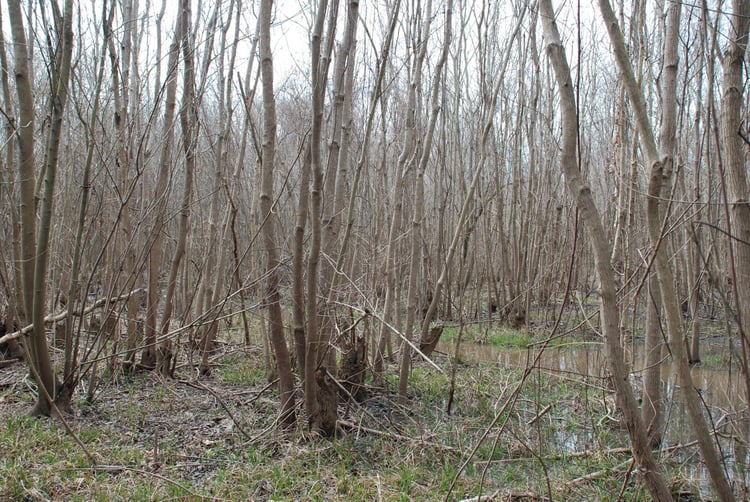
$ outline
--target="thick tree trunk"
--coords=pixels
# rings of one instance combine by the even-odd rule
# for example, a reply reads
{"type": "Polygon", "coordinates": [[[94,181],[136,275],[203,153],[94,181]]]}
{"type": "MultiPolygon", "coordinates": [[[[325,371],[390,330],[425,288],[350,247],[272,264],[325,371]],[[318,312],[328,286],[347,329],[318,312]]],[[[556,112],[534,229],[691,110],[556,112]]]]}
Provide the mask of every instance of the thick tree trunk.
{"type": "MultiPolygon", "coordinates": [[[[24,17],[18,0],[9,0],[8,5],[9,15],[14,46],[14,74],[19,106],[19,117],[20,126],[17,133],[19,159],[18,164],[18,180],[20,195],[19,203],[20,209],[20,258],[22,263],[21,288],[23,295],[23,309],[27,316],[33,316],[34,282],[34,266],[36,251],[35,156],[34,151],[34,135],[35,125],[34,104],[31,83],[32,77],[29,73],[26,36],[23,21],[24,17]]],[[[43,355],[37,353],[36,345],[42,345],[40,341],[30,343],[27,355],[29,364],[38,367],[44,365],[51,369],[51,364],[45,347],[43,355]]],[[[32,335],[34,339],[45,337],[43,327],[32,335]]],[[[48,380],[50,394],[54,394],[51,375],[48,380]]]]}
{"type": "Polygon", "coordinates": [[[66,0],[62,19],[58,19],[59,26],[58,39],[62,48],[53,62],[52,81],[51,117],[46,148],[44,188],[38,215],[36,215],[34,160],[34,105],[31,85],[32,77],[29,69],[27,47],[19,0],[10,0],[9,5],[10,21],[15,47],[15,73],[20,112],[19,153],[19,176],[21,188],[22,237],[22,250],[24,261],[24,298],[26,311],[32,313],[33,331],[28,349],[30,368],[40,388],[37,402],[31,414],[50,415],[56,392],[56,382],[47,344],[44,322],[46,304],[47,278],[51,222],[54,204],[54,194],[63,117],[67,99],[71,67],[73,36],[72,26],[73,14],[73,0],[66,0]],[[34,221],[38,217],[38,227],[34,221]]]}

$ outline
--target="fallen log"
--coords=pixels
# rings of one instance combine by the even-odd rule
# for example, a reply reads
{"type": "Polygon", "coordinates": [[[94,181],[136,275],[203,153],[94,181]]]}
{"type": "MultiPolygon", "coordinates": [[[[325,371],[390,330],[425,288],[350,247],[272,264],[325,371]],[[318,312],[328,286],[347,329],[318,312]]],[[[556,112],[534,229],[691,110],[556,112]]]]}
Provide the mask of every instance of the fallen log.
{"type": "MultiPolygon", "coordinates": [[[[117,297],[109,298],[101,298],[82,311],[74,311],[72,315],[79,317],[87,314],[106,304],[116,303],[127,299],[134,295],[144,292],[146,288],[139,288],[117,297]]],[[[0,338],[0,344],[2,344],[29,334],[33,328],[33,324],[30,324],[17,331],[5,335],[0,338]]],[[[68,314],[68,310],[64,310],[56,314],[50,314],[44,318],[45,324],[55,323],[63,320],[67,318],[68,314]]]]}

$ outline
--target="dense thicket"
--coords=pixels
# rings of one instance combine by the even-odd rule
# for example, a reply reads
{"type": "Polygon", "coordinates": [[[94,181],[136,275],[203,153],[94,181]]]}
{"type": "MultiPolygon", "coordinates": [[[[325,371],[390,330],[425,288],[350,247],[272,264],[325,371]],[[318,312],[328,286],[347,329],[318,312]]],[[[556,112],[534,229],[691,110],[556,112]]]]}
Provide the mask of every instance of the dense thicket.
{"type": "MultiPolygon", "coordinates": [[[[304,390],[304,414],[315,433],[334,434],[340,384],[355,396],[367,373],[377,383],[400,356],[400,397],[407,397],[410,359],[434,348],[435,323],[497,322],[554,335],[574,326],[556,323],[558,313],[581,310],[593,297],[613,314],[592,327],[608,324],[613,345],[650,332],[648,370],[672,354],[686,365],[700,361],[701,317],[723,317],[740,365],[747,370],[750,269],[748,230],[746,56],[749,2],[678,4],[671,2],[600,2],[601,8],[541,5],[525,1],[444,2],[397,0],[374,3],[332,0],[296,4],[234,0],[210,2],[44,2],[9,0],[1,5],[3,33],[1,42],[3,153],[0,166],[4,353],[25,353],[41,389],[37,413],[50,414],[52,402],[66,409],[80,381],[95,395],[100,377],[145,368],[169,376],[186,360],[207,377],[223,321],[242,327],[246,342],[252,340],[247,313],[262,317],[269,376],[280,377],[284,423],[295,423],[294,385],[304,390]],[[63,349],[57,375],[50,365],[47,342],[63,349]],[[569,63],[569,76],[550,64],[557,56],[569,63]]],[[[659,444],[658,372],[650,372],[642,418],[631,416],[655,446],[659,444]]],[[[629,369],[614,363],[623,351],[609,353],[613,376],[629,369]]],[[[708,435],[703,453],[711,467],[717,464],[708,435]]],[[[717,469],[714,480],[725,499],[728,492],[717,469]]]]}

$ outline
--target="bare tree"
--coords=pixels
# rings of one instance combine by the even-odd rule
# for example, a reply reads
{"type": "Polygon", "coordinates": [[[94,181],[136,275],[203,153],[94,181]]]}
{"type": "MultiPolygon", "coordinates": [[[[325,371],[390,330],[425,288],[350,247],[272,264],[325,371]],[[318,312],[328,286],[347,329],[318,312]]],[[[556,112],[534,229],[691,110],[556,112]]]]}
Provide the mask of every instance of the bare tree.
{"type": "MultiPolygon", "coordinates": [[[[67,100],[71,66],[73,35],[72,25],[73,11],[73,0],[66,0],[62,17],[55,20],[58,39],[57,52],[51,57],[51,118],[46,147],[44,173],[44,188],[39,208],[38,225],[34,221],[37,217],[35,198],[34,113],[34,103],[31,85],[32,76],[29,70],[26,38],[23,25],[23,18],[18,0],[11,0],[8,5],[15,48],[15,64],[16,84],[19,101],[19,156],[19,176],[21,188],[22,249],[24,259],[23,280],[25,310],[32,313],[33,331],[27,353],[30,367],[39,388],[38,401],[31,414],[49,415],[55,405],[56,383],[48,349],[44,324],[47,288],[47,273],[50,244],[50,232],[54,201],[54,193],[63,117],[67,100]]],[[[54,12],[59,16],[59,9],[54,12]]]]}
{"type": "MultiPolygon", "coordinates": [[[[227,79],[226,74],[233,75],[237,48],[235,44],[231,50],[229,66],[226,72],[224,67],[227,45],[227,33],[231,24],[234,2],[230,2],[229,19],[223,20],[219,46],[217,52],[219,85],[219,110],[218,125],[220,130],[215,143],[213,193],[209,217],[209,242],[226,242],[229,228],[229,209],[232,205],[227,205],[224,219],[220,222],[221,207],[225,193],[226,177],[232,110],[231,78],[227,79]]],[[[200,343],[203,353],[201,364],[201,374],[208,374],[210,370],[208,359],[215,349],[215,343],[222,306],[226,302],[225,283],[227,278],[226,265],[229,254],[223,245],[211,246],[205,253],[201,286],[201,292],[198,296],[198,308],[212,313],[200,343]]],[[[218,4],[208,25],[213,34],[218,15],[218,4]]],[[[213,57],[209,57],[208,44],[209,40],[213,40],[213,36],[208,36],[206,43],[207,49],[204,58],[204,70],[213,57]]],[[[239,29],[239,22],[235,22],[235,30],[239,29]]]]}
{"type": "MultiPolygon", "coordinates": [[[[67,294],[67,316],[65,320],[64,337],[64,367],[62,380],[57,401],[62,409],[71,409],[73,392],[80,380],[80,368],[78,362],[78,355],[81,339],[81,329],[75,330],[74,322],[75,308],[81,303],[76,300],[81,296],[81,286],[83,243],[84,233],[87,226],[87,216],[91,186],[91,175],[96,143],[96,126],[99,113],[108,41],[105,34],[102,44],[95,85],[95,93],[88,126],[86,133],[86,155],[80,189],[81,195],[78,212],[76,233],[70,275],[70,282],[67,294]]],[[[106,27],[111,25],[115,7],[109,8],[109,12],[105,4],[102,11],[102,19],[106,27]]]]}
{"type": "Polygon", "coordinates": [[[722,153],[727,182],[728,209],[731,211],[729,252],[731,257],[730,269],[737,306],[736,317],[740,335],[746,394],[750,397],[750,376],[747,371],[750,366],[750,190],[747,179],[747,137],[743,137],[743,91],[747,81],[743,78],[750,26],[750,2],[746,0],[733,0],[732,5],[732,14],[730,18],[731,32],[729,45],[725,51],[722,64],[723,72],[721,115],[722,153]]]}
{"type": "MultiPolygon", "coordinates": [[[[118,214],[120,219],[114,243],[110,251],[111,261],[116,261],[122,256],[122,274],[116,274],[110,287],[104,284],[108,291],[119,289],[129,289],[138,282],[137,258],[135,241],[137,237],[131,213],[134,204],[132,199],[136,186],[136,180],[133,171],[138,159],[133,158],[133,135],[129,131],[131,125],[135,123],[136,99],[131,99],[132,75],[131,69],[137,67],[137,49],[134,56],[133,46],[137,43],[137,14],[134,10],[133,0],[123,0],[121,7],[125,30],[122,43],[116,44],[112,28],[112,18],[106,21],[103,28],[111,64],[112,85],[111,89],[114,105],[113,112],[117,154],[116,161],[118,169],[116,180],[120,193],[124,194],[118,214]],[[122,49],[118,54],[117,45],[122,49]],[[114,284],[121,283],[119,288],[114,284]]],[[[137,313],[139,306],[138,298],[134,296],[127,301],[128,318],[126,324],[126,349],[124,367],[128,370],[133,368],[139,342],[137,313]]],[[[157,49],[161,49],[160,19],[157,25],[157,49]]],[[[159,73],[157,64],[157,79],[159,73]]]]}
{"type": "MultiPolygon", "coordinates": [[[[24,322],[27,314],[25,310],[22,283],[22,266],[20,242],[20,220],[19,207],[17,195],[13,189],[15,179],[13,175],[17,170],[17,163],[14,136],[17,126],[16,116],[12,111],[11,105],[13,101],[9,78],[11,73],[5,46],[5,36],[3,32],[0,36],[0,59],[3,101],[7,110],[3,128],[4,132],[3,139],[5,147],[2,172],[8,172],[8,179],[2,179],[4,189],[0,196],[7,197],[7,206],[9,210],[6,215],[6,243],[11,243],[11,247],[7,252],[1,253],[0,262],[2,266],[2,281],[7,295],[8,305],[4,320],[6,332],[13,331],[13,325],[19,321],[24,322]],[[6,256],[14,257],[10,263],[6,260],[6,256]]],[[[16,358],[23,357],[23,350],[17,341],[10,341],[8,355],[16,358]]],[[[0,24],[2,21],[2,8],[0,4],[0,24]]]]}
{"type": "Polygon", "coordinates": [[[145,347],[142,353],[141,366],[153,369],[157,361],[157,327],[158,310],[161,300],[159,278],[162,270],[163,244],[167,206],[171,174],[172,153],[174,141],[174,130],[176,102],[176,93],[178,77],[177,72],[183,24],[181,19],[184,14],[183,10],[179,8],[175,28],[174,38],[170,46],[166,79],[166,91],[164,105],[164,118],[158,176],[152,199],[154,206],[154,216],[147,242],[148,256],[148,278],[147,309],[145,323],[145,347]]]}
{"type": "Polygon", "coordinates": [[[196,105],[194,63],[193,58],[194,46],[191,40],[191,19],[190,0],[182,0],[180,7],[181,12],[179,16],[180,23],[181,43],[184,65],[182,106],[180,110],[180,120],[185,158],[184,186],[180,214],[180,219],[177,242],[170,266],[161,324],[158,332],[165,337],[158,350],[156,365],[161,374],[165,376],[173,376],[173,358],[172,343],[168,333],[174,305],[174,297],[178,275],[186,247],[192,198],[192,187],[196,161],[195,157],[196,139],[198,128],[198,121],[196,105]]]}
{"type": "Polygon", "coordinates": [[[272,16],[272,0],[262,0],[260,9],[259,34],[263,105],[263,143],[261,163],[262,173],[260,208],[264,220],[262,229],[266,255],[266,290],[265,301],[269,314],[268,319],[270,336],[275,355],[278,370],[281,413],[280,424],[285,428],[291,428],[296,422],[295,411],[294,382],[290,358],[285,339],[279,292],[280,272],[279,268],[281,264],[276,241],[275,221],[273,217],[274,197],[274,171],[276,136],[276,112],[273,82],[273,62],[271,50],[270,28],[272,16]]]}
{"type": "Polygon", "coordinates": [[[422,341],[427,341],[430,324],[434,318],[443,293],[444,288],[449,279],[458,247],[462,240],[474,199],[474,195],[481,180],[482,168],[488,159],[488,149],[490,142],[490,135],[493,129],[498,96],[511,56],[511,49],[520,31],[526,10],[516,17],[516,24],[508,40],[508,44],[499,67],[494,86],[490,91],[482,113],[484,118],[481,137],[479,142],[480,152],[480,157],[461,205],[457,220],[442,266],[440,274],[433,288],[433,296],[422,321],[420,339],[422,341]]]}
{"type": "Polygon", "coordinates": [[[547,43],[546,50],[555,73],[560,93],[562,113],[562,137],[561,165],[569,192],[574,196],[594,251],[596,269],[599,279],[602,304],[602,329],[605,340],[607,359],[615,389],[618,406],[623,414],[631,440],[634,457],[643,471],[644,480],[653,498],[662,501],[671,501],[672,497],[653,455],[645,429],[638,413],[638,407],[628,380],[628,370],[625,364],[623,351],[620,342],[620,323],[616,297],[614,272],[610,261],[611,253],[602,224],[589,187],[585,185],[578,168],[577,139],[578,130],[577,107],[570,72],[562,43],[555,21],[555,16],[550,0],[541,0],[540,5],[540,14],[547,43]]]}
{"type": "Polygon", "coordinates": [[[322,336],[318,299],[320,292],[319,278],[322,243],[322,227],[324,188],[324,173],[321,152],[326,85],[336,27],[339,0],[335,0],[329,5],[327,0],[319,0],[317,7],[311,39],[311,73],[312,99],[310,143],[310,173],[312,185],[310,195],[310,214],[311,232],[307,268],[307,289],[305,306],[306,324],[305,342],[306,341],[304,390],[305,394],[305,406],[311,430],[329,437],[335,432],[336,397],[328,382],[327,365],[322,362],[327,356],[327,337],[322,336]],[[323,33],[326,17],[328,12],[328,20],[324,46],[323,33]]]}
{"type": "MultiPolygon", "coordinates": [[[[420,288],[420,270],[422,262],[422,227],[424,211],[424,181],[425,173],[432,149],[432,144],[437,122],[442,105],[441,83],[444,79],[443,69],[447,60],[452,36],[452,0],[445,5],[443,43],[441,54],[435,66],[431,88],[430,99],[432,107],[428,127],[421,148],[421,156],[416,160],[419,149],[410,155],[414,157],[408,161],[413,165],[406,165],[405,169],[415,170],[415,197],[411,233],[411,241],[406,325],[404,333],[408,342],[413,338],[412,333],[417,312],[418,288],[420,288]]],[[[399,379],[399,401],[405,404],[407,396],[408,380],[412,350],[409,342],[402,345],[399,379]]],[[[420,37],[422,45],[415,70],[415,79],[420,77],[428,44],[430,23],[425,21],[423,32],[420,37]]],[[[432,19],[432,13],[428,10],[424,13],[428,19],[432,19]]],[[[431,2],[428,2],[427,9],[431,8],[431,2]]]]}
{"type": "MultiPolygon", "coordinates": [[[[680,306],[676,295],[672,270],[668,260],[664,238],[662,213],[660,208],[662,189],[665,180],[671,176],[674,159],[672,150],[658,150],[642,93],[636,82],[621,32],[614,13],[608,0],[600,0],[599,5],[613,45],[616,61],[633,109],[646,159],[650,168],[646,212],[648,232],[653,254],[653,261],[658,280],[669,336],[669,346],[675,362],[685,404],[705,462],[720,498],[725,501],[734,500],[734,496],[708,428],[702,409],[700,398],[693,384],[683,336],[680,306]]],[[[680,3],[676,2],[670,5],[667,20],[664,57],[665,89],[668,94],[663,97],[665,115],[662,120],[664,135],[674,135],[674,80],[677,70],[677,49],[680,14],[680,3]]]]}

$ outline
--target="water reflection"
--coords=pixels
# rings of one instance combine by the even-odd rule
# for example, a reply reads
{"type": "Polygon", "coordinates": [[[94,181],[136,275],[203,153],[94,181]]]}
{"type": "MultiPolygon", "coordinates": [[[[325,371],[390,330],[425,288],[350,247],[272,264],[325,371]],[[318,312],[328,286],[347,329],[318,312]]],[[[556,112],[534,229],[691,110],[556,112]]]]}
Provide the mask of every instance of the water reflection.
{"type": "MultiPolygon", "coordinates": [[[[693,384],[699,391],[705,406],[706,417],[717,433],[716,437],[732,482],[746,486],[750,483],[748,441],[750,437],[750,426],[747,416],[747,402],[742,376],[736,368],[709,368],[698,365],[691,368],[693,384]]],[[[503,367],[519,369],[531,367],[565,378],[571,378],[597,386],[604,386],[608,374],[605,354],[601,343],[592,342],[558,346],[545,349],[540,355],[538,347],[527,350],[502,348],[488,345],[469,343],[461,346],[460,356],[463,360],[474,362],[495,362],[503,367]]],[[[695,440],[680,394],[681,390],[671,363],[668,357],[662,365],[662,378],[665,422],[664,445],[687,444],[695,440]]],[[[703,495],[710,495],[709,476],[696,447],[660,454],[674,458],[681,466],[680,477],[698,484],[703,495]]],[[[591,427],[585,426],[575,430],[560,427],[555,433],[555,442],[562,452],[571,453],[595,447],[596,438],[591,427]]],[[[643,359],[637,350],[628,352],[626,356],[631,368],[631,380],[637,395],[641,390],[643,359]]],[[[454,343],[441,342],[437,348],[440,353],[454,354],[454,343]]]]}
{"type": "MultiPolygon", "coordinates": [[[[607,374],[606,357],[601,343],[591,342],[549,347],[543,351],[534,367],[554,373],[577,375],[590,379],[604,378],[607,374]]],[[[690,369],[694,384],[708,405],[733,410],[742,410],[747,409],[745,394],[739,372],[731,372],[726,369],[708,368],[698,365],[690,369]]],[[[538,349],[513,349],[473,343],[461,345],[461,357],[466,360],[476,362],[496,362],[503,367],[521,369],[531,365],[538,354],[538,349]]],[[[662,378],[666,396],[672,396],[680,390],[670,361],[668,357],[662,365],[662,378]]],[[[637,387],[641,382],[642,356],[638,353],[626,355],[630,363],[633,382],[637,387]]],[[[436,347],[439,352],[453,354],[454,344],[442,342],[436,347]]]]}

